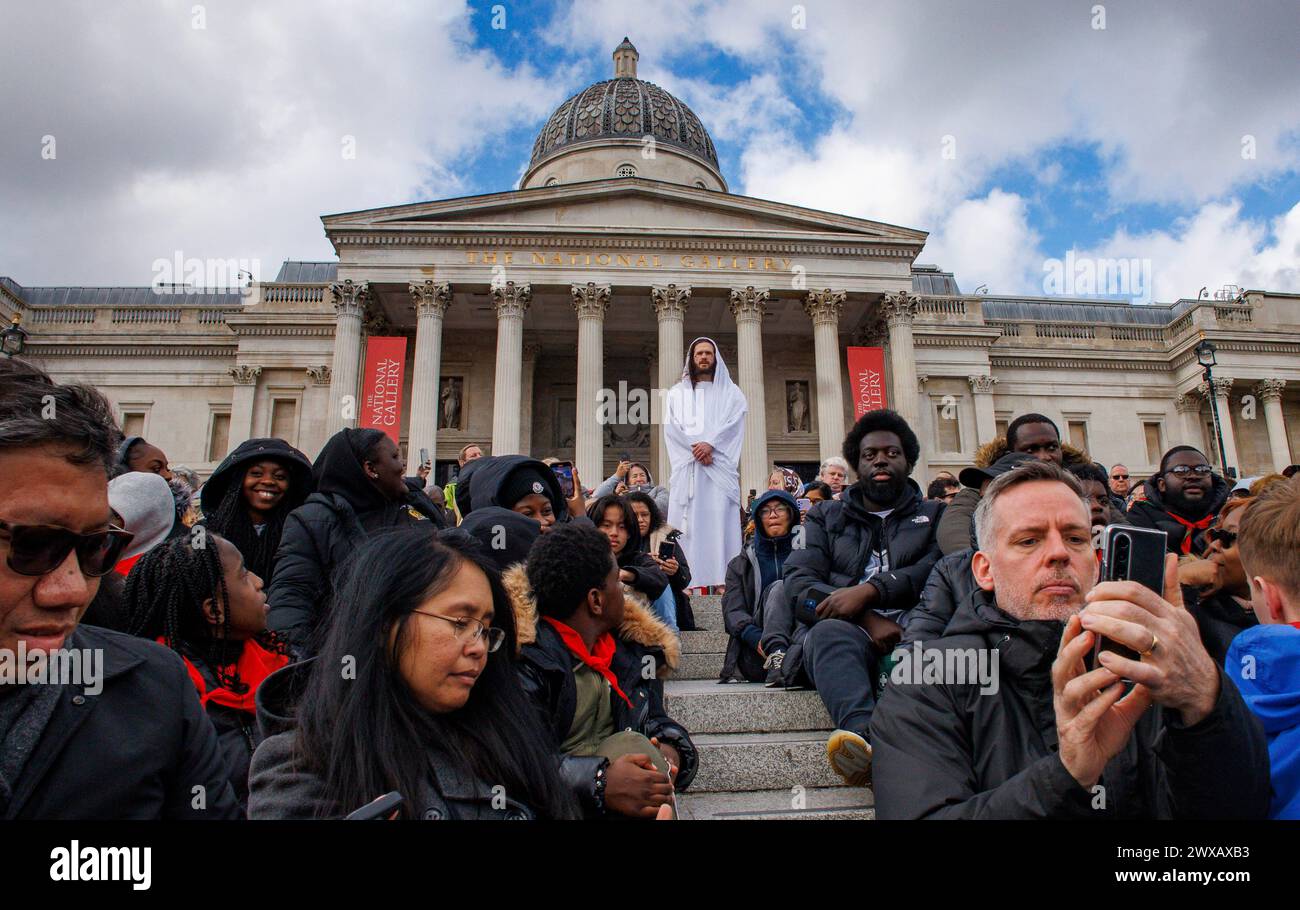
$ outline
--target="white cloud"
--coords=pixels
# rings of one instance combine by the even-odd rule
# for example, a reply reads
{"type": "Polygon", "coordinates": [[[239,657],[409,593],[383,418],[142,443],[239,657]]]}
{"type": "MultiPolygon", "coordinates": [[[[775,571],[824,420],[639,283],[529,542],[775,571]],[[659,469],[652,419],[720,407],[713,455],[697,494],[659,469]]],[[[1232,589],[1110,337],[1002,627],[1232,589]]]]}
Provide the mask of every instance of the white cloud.
{"type": "Polygon", "coordinates": [[[922,255],[922,260],[938,262],[953,272],[964,292],[969,293],[981,285],[987,285],[992,293],[1041,295],[1041,256],[1037,253],[1039,237],[1029,225],[1025,201],[1018,195],[995,190],[982,198],[964,200],[951,211],[939,232],[931,236],[922,255]]]}

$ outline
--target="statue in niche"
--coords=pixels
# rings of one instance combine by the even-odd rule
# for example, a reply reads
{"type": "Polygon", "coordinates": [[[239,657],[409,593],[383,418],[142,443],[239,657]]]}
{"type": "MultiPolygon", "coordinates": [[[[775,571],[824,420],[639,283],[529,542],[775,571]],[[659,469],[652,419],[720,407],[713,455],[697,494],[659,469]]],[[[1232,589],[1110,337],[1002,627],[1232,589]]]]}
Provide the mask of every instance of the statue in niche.
{"type": "Polygon", "coordinates": [[[808,383],[804,381],[787,381],[787,432],[811,432],[810,420],[808,383]]]}
{"type": "Polygon", "coordinates": [[[461,421],[463,377],[444,377],[443,383],[440,393],[440,410],[441,418],[439,424],[439,429],[461,429],[461,421]]]}

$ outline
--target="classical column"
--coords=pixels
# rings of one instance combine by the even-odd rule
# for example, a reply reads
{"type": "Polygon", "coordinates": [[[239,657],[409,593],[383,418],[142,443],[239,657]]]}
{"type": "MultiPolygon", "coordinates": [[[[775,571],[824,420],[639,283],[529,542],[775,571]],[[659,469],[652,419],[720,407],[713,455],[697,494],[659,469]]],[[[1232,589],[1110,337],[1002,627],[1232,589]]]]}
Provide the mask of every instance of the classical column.
{"type": "MultiPolygon", "coordinates": [[[[665,393],[680,380],[682,366],[685,362],[684,341],[684,318],[690,302],[691,289],[673,284],[651,287],[651,298],[658,325],[658,358],[657,387],[653,399],[656,412],[662,413],[662,401],[661,392],[665,393]]],[[[667,448],[663,443],[661,430],[655,428],[654,437],[658,444],[658,456],[655,460],[656,482],[668,487],[672,470],[667,448]]]]}
{"type": "Polygon", "coordinates": [[[972,390],[976,421],[976,447],[992,440],[997,436],[994,404],[992,392],[997,379],[989,375],[968,375],[968,382],[972,390]]]}
{"type": "Polygon", "coordinates": [[[731,289],[730,294],[730,308],[737,322],[737,338],[738,384],[747,401],[748,407],[740,465],[741,503],[747,502],[748,490],[753,489],[761,493],[766,487],[768,463],[761,324],[770,292],[749,286],[743,289],[731,289]]]}
{"type": "Polygon", "coordinates": [[[304,369],[310,381],[304,392],[298,448],[307,453],[318,453],[327,438],[326,425],[328,417],[330,388],[332,375],[331,367],[327,364],[319,364],[304,369]]]}
{"type": "Polygon", "coordinates": [[[445,313],[452,300],[452,292],[449,284],[427,280],[421,283],[410,282],[408,289],[415,304],[417,319],[414,367],[413,371],[407,453],[408,464],[418,466],[421,449],[426,449],[431,460],[436,460],[442,328],[445,313]]]}
{"type": "Polygon", "coordinates": [[[603,386],[603,342],[604,316],[610,304],[611,286],[589,282],[584,285],[571,285],[572,303],[578,317],[578,346],[575,451],[575,464],[583,482],[594,487],[603,477],[603,426],[599,419],[600,392],[603,386]]]}
{"type": "Polygon", "coordinates": [[[1281,379],[1268,379],[1260,382],[1256,388],[1256,394],[1263,404],[1274,471],[1280,472],[1292,463],[1291,454],[1284,419],[1281,400],[1286,381],[1281,379]]]}
{"type": "MultiPolygon", "coordinates": [[[[1231,395],[1233,382],[1232,378],[1224,377],[1213,379],[1214,388],[1213,393],[1217,400],[1219,428],[1222,436],[1224,453],[1228,467],[1237,467],[1239,476],[1241,472],[1239,463],[1232,420],[1232,403],[1231,395]]],[[[1209,391],[1206,383],[1202,382],[1199,388],[1208,399],[1209,391]]]]}
{"type": "Polygon", "coordinates": [[[918,399],[918,385],[912,329],[918,305],[917,299],[904,290],[896,294],[886,294],[880,307],[887,322],[893,383],[890,398],[893,407],[908,423],[915,430],[921,426],[918,399]]]}
{"type": "Polygon", "coordinates": [[[244,364],[229,368],[230,373],[235,383],[232,398],[231,415],[229,431],[228,450],[223,456],[245,441],[252,437],[252,423],[257,381],[262,370],[260,366],[244,364]]]}
{"type": "Polygon", "coordinates": [[[842,379],[843,367],[840,356],[838,333],[838,322],[846,297],[846,291],[823,290],[809,292],[802,306],[813,323],[820,456],[822,460],[840,453],[845,435],[842,379]]]}
{"type": "Polygon", "coordinates": [[[1183,444],[1192,445],[1198,449],[1205,447],[1204,430],[1201,424],[1201,406],[1204,398],[1198,391],[1180,395],[1175,401],[1175,406],[1183,421],[1182,437],[1174,444],[1183,444]]]}
{"type": "Polygon", "coordinates": [[[531,302],[532,290],[529,284],[516,285],[512,280],[491,286],[491,297],[498,317],[494,391],[492,446],[491,455],[520,454],[521,396],[521,376],[523,317],[531,302]]]}
{"type": "MultiPolygon", "coordinates": [[[[527,419],[522,421],[520,440],[521,452],[533,453],[531,442],[532,426],[536,399],[534,388],[536,365],[542,349],[540,343],[525,343],[522,349],[523,357],[522,380],[522,402],[527,404],[527,419]]],[[[542,453],[537,453],[537,457],[542,457],[542,453]]]]}
{"type": "Polygon", "coordinates": [[[360,367],[362,317],[371,295],[369,283],[354,284],[350,278],[343,282],[331,285],[336,317],[334,348],[331,372],[329,411],[326,425],[327,437],[346,427],[355,426],[358,409],[357,397],[360,367]]]}

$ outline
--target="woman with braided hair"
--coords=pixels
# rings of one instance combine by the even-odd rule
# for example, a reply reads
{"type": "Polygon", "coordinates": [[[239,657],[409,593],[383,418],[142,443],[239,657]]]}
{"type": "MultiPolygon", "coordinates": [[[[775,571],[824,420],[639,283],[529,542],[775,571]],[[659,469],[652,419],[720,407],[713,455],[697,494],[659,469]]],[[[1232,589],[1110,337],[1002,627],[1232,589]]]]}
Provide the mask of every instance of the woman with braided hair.
{"type": "Polygon", "coordinates": [[[242,809],[247,803],[249,762],[256,746],[255,693],[264,678],[289,663],[286,646],[266,628],[266,599],[261,578],[248,568],[242,555],[231,542],[216,534],[198,532],[186,538],[175,539],[153,549],[136,563],[125,582],[124,605],[130,634],[155,640],[179,653],[217,734],[230,774],[230,781],[242,809]]]}
{"type": "Polygon", "coordinates": [[[250,569],[269,584],[286,517],[306,500],[314,489],[311,463],[302,452],[278,438],[253,438],[241,444],[223,460],[202,489],[201,502],[205,526],[233,543],[243,556],[250,569]]]}

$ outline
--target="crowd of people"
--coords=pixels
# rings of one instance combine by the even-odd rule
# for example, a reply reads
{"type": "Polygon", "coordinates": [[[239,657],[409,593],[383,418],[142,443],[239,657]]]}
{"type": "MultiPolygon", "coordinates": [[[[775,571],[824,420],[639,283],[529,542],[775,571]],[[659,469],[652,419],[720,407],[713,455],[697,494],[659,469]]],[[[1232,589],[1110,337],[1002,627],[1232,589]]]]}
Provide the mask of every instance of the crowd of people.
{"type": "Polygon", "coordinates": [[[675,432],[670,486],[629,458],[589,490],[569,464],[465,446],[451,484],[430,484],[428,463],[411,475],[394,439],[375,429],[341,429],[312,460],[280,438],[242,442],[201,485],[141,437],[121,438],[109,403],[91,387],[59,383],[19,360],[0,362],[0,656],[99,654],[95,679],[21,683],[0,673],[0,818],[257,818],[535,819],[670,818],[701,765],[690,731],[668,713],[663,681],[681,661],[680,633],[694,629],[690,592],[719,591],[728,645],[719,682],[816,689],[834,724],[826,759],[849,786],[873,786],[878,818],[1300,818],[1300,480],[1293,469],[1232,488],[1197,448],[1175,445],[1143,483],[1067,444],[1045,415],[1021,414],[960,473],[914,479],[922,445],[905,419],[888,409],[864,413],[812,480],[775,466],[764,492],[743,507],[720,483],[736,465],[744,407],[715,352],[692,343],[683,381],[706,375],[701,405],[713,422],[675,432]],[[1109,577],[1101,542],[1117,526],[1161,532],[1163,586],[1109,577]],[[680,523],[710,536],[703,559],[680,523]]]}

